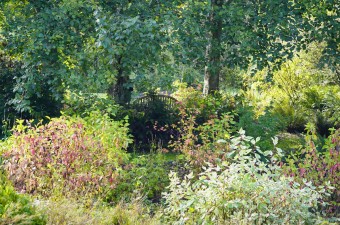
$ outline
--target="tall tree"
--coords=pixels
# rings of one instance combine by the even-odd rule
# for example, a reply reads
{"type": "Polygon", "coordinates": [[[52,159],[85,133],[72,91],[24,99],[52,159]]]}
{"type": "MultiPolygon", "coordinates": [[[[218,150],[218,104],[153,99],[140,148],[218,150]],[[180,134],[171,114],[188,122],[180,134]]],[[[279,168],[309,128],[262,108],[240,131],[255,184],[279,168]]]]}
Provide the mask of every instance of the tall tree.
{"type": "Polygon", "coordinates": [[[211,0],[209,17],[208,26],[209,24],[208,35],[208,42],[206,52],[207,64],[206,62],[204,81],[204,88],[203,90],[204,94],[215,93],[213,92],[218,91],[221,68],[221,61],[222,45],[221,47],[222,39],[222,32],[223,20],[221,12],[224,0],[211,0]]]}
{"type": "Polygon", "coordinates": [[[97,46],[105,52],[105,55],[108,59],[114,73],[113,79],[109,80],[110,86],[107,92],[114,97],[117,103],[124,104],[131,100],[132,84],[130,78],[131,73],[146,70],[148,70],[157,59],[161,50],[162,36],[160,30],[161,28],[159,22],[156,18],[157,15],[151,5],[146,2],[136,1],[117,1],[114,5],[114,11],[107,8],[100,8],[96,11],[97,31],[97,46]]]}
{"type": "Polygon", "coordinates": [[[247,68],[252,65],[252,69],[259,69],[269,65],[276,67],[287,59],[292,57],[295,51],[305,47],[307,43],[313,41],[316,37],[313,33],[322,33],[318,40],[330,39],[333,43],[331,49],[336,50],[334,43],[339,43],[335,37],[339,37],[336,27],[336,17],[338,4],[333,1],[321,1],[266,0],[262,1],[256,0],[200,0],[196,1],[183,1],[178,6],[179,12],[173,16],[173,39],[172,44],[176,45],[174,54],[180,61],[192,64],[203,72],[205,66],[204,93],[214,92],[219,89],[220,70],[221,64],[225,66],[247,68]],[[310,22],[315,20],[319,22],[310,22]]]}

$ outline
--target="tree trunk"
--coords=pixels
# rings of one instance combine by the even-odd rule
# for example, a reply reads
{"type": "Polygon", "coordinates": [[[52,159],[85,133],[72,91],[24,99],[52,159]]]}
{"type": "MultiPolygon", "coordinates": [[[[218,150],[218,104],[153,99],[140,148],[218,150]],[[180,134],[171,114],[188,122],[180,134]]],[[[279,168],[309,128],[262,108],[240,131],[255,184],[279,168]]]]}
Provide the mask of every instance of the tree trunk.
{"type": "Polygon", "coordinates": [[[118,73],[116,78],[116,82],[110,87],[108,91],[109,95],[113,96],[115,102],[121,105],[124,105],[130,102],[132,89],[129,85],[130,81],[129,76],[125,74],[121,64],[122,64],[122,57],[119,57],[118,61],[118,73]]]}
{"type": "Polygon", "coordinates": [[[222,17],[218,14],[221,9],[223,4],[223,0],[211,0],[211,11],[209,17],[210,25],[209,38],[209,42],[207,46],[206,53],[206,57],[207,61],[205,69],[204,83],[204,87],[203,92],[205,95],[214,93],[219,90],[219,82],[221,67],[221,46],[222,24],[222,17]]]}

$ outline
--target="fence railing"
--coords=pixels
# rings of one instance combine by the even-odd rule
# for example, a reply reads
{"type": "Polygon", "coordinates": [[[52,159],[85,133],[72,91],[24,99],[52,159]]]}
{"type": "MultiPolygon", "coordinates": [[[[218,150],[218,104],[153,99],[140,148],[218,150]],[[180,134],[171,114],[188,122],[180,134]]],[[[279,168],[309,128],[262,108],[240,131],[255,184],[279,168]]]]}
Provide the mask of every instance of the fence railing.
{"type": "Polygon", "coordinates": [[[174,97],[167,95],[159,94],[155,94],[157,95],[147,95],[136,99],[133,103],[136,107],[141,108],[149,108],[154,104],[162,103],[166,109],[172,109],[176,107],[178,101],[174,97]]]}

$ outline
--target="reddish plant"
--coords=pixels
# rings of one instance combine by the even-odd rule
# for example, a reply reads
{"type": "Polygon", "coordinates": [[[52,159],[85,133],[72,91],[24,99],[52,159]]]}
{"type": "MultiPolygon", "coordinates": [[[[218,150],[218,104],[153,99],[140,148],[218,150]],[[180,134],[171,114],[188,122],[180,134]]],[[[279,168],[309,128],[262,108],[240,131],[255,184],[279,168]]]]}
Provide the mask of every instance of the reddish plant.
{"type": "MultiPolygon", "coordinates": [[[[16,189],[21,192],[37,194],[45,196],[49,196],[53,194],[61,194],[66,195],[71,192],[81,195],[90,195],[103,193],[108,188],[114,188],[117,175],[114,170],[123,160],[121,156],[126,153],[118,152],[115,154],[116,158],[108,157],[113,146],[108,146],[103,139],[102,134],[90,129],[88,123],[84,120],[80,118],[63,117],[58,119],[54,119],[47,124],[34,127],[29,124],[25,127],[22,122],[15,129],[12,137],[2,144],[8,146],[4,152],[5,164],[5,168],[16,189]]],[[[114,145],[120,142],[116,141],[114,145]]]]}
{"type": "Polygon", "coordinates": [[[319,152],[316,147],[311,134],[307,135],[306,142],[307,140],[306,146],[301,155],[297,155],[287,160],[289,162],[283,166],[284,171],[287,176],[292,176],[296,181],[300,181],[302,183],[303,180],[311,181],[314,186],[327,186],[327,184],[333,187],[331,194],[326,201],[330,204],[323,210],[329,215],[340,214],[340,142],[340,129],[337,130],[333,130],[331,135],[328,138],[323,148],[325,152],[319,152]]]}

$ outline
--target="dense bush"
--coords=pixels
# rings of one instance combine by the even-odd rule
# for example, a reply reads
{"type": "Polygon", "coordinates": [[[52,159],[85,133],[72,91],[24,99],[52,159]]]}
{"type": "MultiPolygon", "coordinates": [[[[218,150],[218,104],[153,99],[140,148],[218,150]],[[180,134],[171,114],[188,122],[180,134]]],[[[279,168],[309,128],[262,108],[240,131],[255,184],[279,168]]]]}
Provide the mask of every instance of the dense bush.
{"type": "Polygon", "coordinates": [[[317,206],[318,201],[322,196],[324,189],[317,189],[309,182],[301,186],[292,179],[281,175],[281,171],[280,167],[270,164],[265,164],[251,157],[247,159],[243,158],[244,154],[240,152],[237,162],[231,164],[223,163],[219,166],[212,166],[210,163],[199,176],[198,180],[194,179],[193,174],[188,174],[184,180],[180,181],[175,173],[170,173],[170,181],[169,192],[164,194],[166,202],[166,207],[164,210],[164,222],[170,224],[316,224],[318,219],[316,215],[312,213],[317,206]]]}
{"type": "MultiPolygon", "coordinates": [[[[241,144],[245,145],[252,149],[251,154],[256,153],[260,155],[262,161],[266,161],[266,150],[272,149],[272,137],[269,137],[270,134],[276,134],[280,124],[277,119],[268,117],[260,119],[258,125],[253,118],[249,118],[250,122],[243,119],[248,115],[242,115],[241,119],[238,124],[235,120],[235,114],[231,113],[225,113],[220,116],[213,116],[206,122],[202,124],[197,124],[195,113],[189,114],[182,110],[182,118],[179,124],[176,126],[179,131],[179,137],[175,139],[171,147],[176,151],[183,153],[188,161],[198,169],[206,162],[214,164],[222,160],[226,160],[236,151],[235,146],[242,146],[241,144]],[[245,132],[242,128],[238,129],[239,124],[243,124],[256,135],[265,137],[263,142],[260,136],[255,139],[245,135],[245,132]],[[260,151],[262,145],[265,145],[264,152],[260,151]],[[269,123],[272,127],[267,127],[269,123]]],[[[253,115],[251,111],[247,112],[253,115]]]]}
{"type": "Polygon", "coordinates": [[[20,120],[14,130],[13,136],[1,143],[1,151],[5,159],[5,168],[16,189],[22,192],[38,194],[45,196],[50,196],[54,194],[60,194],[78,196],[83,196],[104,193],[106,188],[115,188],[117,173],[113,170],[120,166],[127,158],[125,151],[130,140],[128,133],[127,122],[117,122],[110,120],[107,114],[102,115],[100,112],[94,112],[84,119],[77,117],[69,117],[65,116],[53,119],[46,125],[39,125],[34,127],[29,124],[25,125],[20,120]]]}
{"type": "Polygon", "coordinates": [[[42,225],[46,223],[44,216],[36,212],[35,208],[32,204],[27,197],[17,193],[12,186],[7,180],[2,170],[0,170],[0,225],[16,224],[37,225],[42,225]]]}
{"type": "MultiPolygon", "coordinates": [[[[22,76],[22,71],[20,71],[21,63],[17,60],[12,59],[7,55],[0,49],[0,81],[1,79],[0,88],[0,130],[1,128],[0,134],[0,138],[9,136],[8,130],[11,128],[16,117],[23,116],[23,117],[28,116],[26,112],[21,112],[17,110],[15,105],[11,105],[9,101],[14,100],[15,94],[12,90],[15,85],[15,81],[12,77],[18,77],[22,76]]],[[[0,40],[0,47],[2,43],[0,40]]],[[[1,36],[0,39],[1,41],[1,36]]]]}
{"type": "Polygon", "coordinates": [[[279,133],[285,130],[287,123],[285,118],[279,114],[273,113],[268,110],[263,114],[256,117],[255,112],[252,107],[240,107],[236,110],[238,115],[236,120],[238,129],[242,128],[246,131],[248,135],[255,137],[259,137],[261,138],[257,145],[264,150],[270,150],[272,147],[272,143],[271,138],[275,136],[279,133]]]}
{"type": "Polygon", "coordinates": [[[340,129],[336,130],[333,129],[331,134],[326,141],[326,143],[323,147],[321,152],[317,150],[317,146],[315,145],[316,137],[315,130],[309,128],[306,140],[306,144],[302,151],[293,153],[287,160],[287,164],[283,166],[283,168],[287,176],[294,177],[295,180],[303,185],[303,181],[306,180],[310,181],[314,186],[322,186],[331,185],[333,188],[332,194],[323,200],[330,204],[323,208],[323,210],[327,216],[332,216],[340,215],[340,143],[340,129]]]}
{"type": "Polygon", "coordinates": [[[54,98],[51,89],[51,82],[46,80],[46,76],[35,76],[33,80],[27,78],[27,70],[23,69],[24,65],[22,58],[13,55],[9,52],[3,51],[3,46],[7,45],[6,41],[1,35],[0,40],[0,81],[1,79],[0,88],[0,127],[4,126],[3,121],[4,119],[11,128],[16,118],[26,119],[29,118],[41,119],[45,116],[59,116],[62,105],[60,95],[59,98],[54,98]]]}
{"type": "Polygon", "coordinates": [[[190,114],[186,114],[186,112],[182,110],[181,112],[182,117],[180,123],[173,126],[178,129],[179,133],[178,137],[176,137],[172,143],[171,147],[174,151],[183,153],[186,159],[190,163],[194,165],[198,168],[206,162],[214,163],[215,162],[225,158],[225,154],[229,151],[226,142],[219,142],[220,139],[229,139],[234,127],[233,114],[224,114],[219,118],[213,117],[206,122],[200,125],[197,124],[196,120],[196,116],[194,113],[190,114]]]}
{"type": "Polygon", "coordinates": [[[170,167],[162,153],[158,153],[156,154],[144,155],[138,156],[132,160],[132,162],[125,166],[123,170],[119,171],[118,184],[111,192],[106,195],[106,201],[111,202],[117,202],[122,200],[126,201],[130,201],[135,198],[139,196],[143,196],[146,200],[154,202],[159,202],[161,198],[161,194],[165,189],[166,186],[168,186],[169,182],[168,174],[170,170],[170,167]]]}
{"type": "Polygon", "coordinates": [[[284,152],[285,157],[286,156],[290,155],[290,154],[298,151],[304,147],[302,146],[306,143],[305,142],[302,134],[294,134],[286,132],[283,132],[278,135],[277,134],[278,140],[278,142],[277,147],[281,148],[284,152]]]}
{"type": "Polygon", "coordinates": [[[325,67],[319,67],[318,64],[324,44],[311,44],[308,48],[309,51],[302,51],[292,59],[282,64],[279,70],[275,71],[271,74],[268,68],[258,72],[251,78],[247,77],[246,82],[246,89],[243,93],[246,105],[253,106],[255,117],[257,118],[269,111],[275,115],[280,115],[286,119],[288,132],[303,132],[305,126],[308,122],[312,122],[317,125],[318,131],[321,135],[328,135],[328,129],[332,127],[339,127],[339,120],[340,90],[338,84],[328,77],[335,76],[329,68],[325,67]]]}
{"type": "Polygon", "coordinates": [[[202,92],[199,87],[197,88],[189,87],[184,83],[177,83],[177,91],[173,95],[179,102],[179,106],[181,111],[182,117],[184,113],[186,116],[195,115],[197,124],[202,124],[208,120],[212,117],[220,116],[224,113],[230,112],[235,109],[237,101],[237,96],[230,94],[226,94],[216,93],[213,95],[203,96],[202,92]]]}

